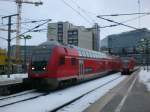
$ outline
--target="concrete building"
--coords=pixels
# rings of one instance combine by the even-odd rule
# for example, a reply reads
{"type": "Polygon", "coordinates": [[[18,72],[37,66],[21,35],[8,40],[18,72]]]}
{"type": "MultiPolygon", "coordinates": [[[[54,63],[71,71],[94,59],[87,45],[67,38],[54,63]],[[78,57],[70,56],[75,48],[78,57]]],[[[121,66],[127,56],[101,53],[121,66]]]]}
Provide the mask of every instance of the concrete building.
{"type": "Polygon", "coordinates": [[[98,52],[99,48],[99,35],[98,35],[99,33],[97,29],[96,30],[97,24],[95,25],[91,28],[86,28],[83,26],[76,26],[68,22],[58,22],[56,23],[49,23],[48,26],[47,40],[55,40],[61,43],[65,44],[69,44],[92,50],[97,50],[98,52]]]}
{"type": "Polygon", "coordinates": [[[150,31],[148,29],[144,28],[143,29],[135,30],[127,32],[126,32],[119,34],[111,35],[105,38],[101,41],[101,46],[102,50],[106,50],[114,54],[125,55],[123,54],[134,55],[135,53],[135,57],[139,60],[142,60],[143,56],[143,55],[139,54],[141,53],[140,49],[141,51],[140,47],[142,39],[146,39],[145,38],[150,40],[150,31]]]}

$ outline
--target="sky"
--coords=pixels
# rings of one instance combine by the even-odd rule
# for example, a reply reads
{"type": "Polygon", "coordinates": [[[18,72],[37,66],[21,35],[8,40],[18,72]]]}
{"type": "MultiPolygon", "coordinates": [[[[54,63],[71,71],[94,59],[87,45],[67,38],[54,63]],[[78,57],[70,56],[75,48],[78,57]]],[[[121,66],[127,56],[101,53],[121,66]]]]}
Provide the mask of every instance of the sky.
{"type": "MultiPolygon", "coordinates": [[[[33,5],[29,4],[23,4],[21,17],[22,15],[22,22],[27,21],[45,19],[52,19],[51,23],[52,22],[65,21],[69,21],[69,22],[74,24],[75,25],[79,25],[87,27],[90,27],[95,24],[93,23],[97,23],[101,26],[105,26],[113,24],[107,21],[99,19],[95,16],[109,14],[114,14],[135,13],[139,12],[139,9],[138,0],[42,0],[43,4],[44,5],[38,6],[33,5]],[[69,6],[65,4],[65,3],[69,4],[69,6]]],[[[104,17],[110,19],[111,19],[118,22],[122,22],[131,19],[133,20],[125,23],[125,24],[139,28],[146,28],[150,29],[150,25],[149,18],[150,20],[150,15],[144,16],[140,18],[140,26],[139,23],[139,19],[133,19],[138,17],[138,15],[134,15],[130,16],[110,17],[104,17]]],[[[11,0],[0,0],[0,17],[1,17],[17,13],[16,8],[16,3],[11,0]]],[[[100,31],[100,35],[101,39],[102,39],[109,35],[113,34],[117,34],[123,32],[134,30],[134,29],[123,26],[119,26],[108,28],[101,28],[100,31]]],[[[47,36],[47,32],[45,31],[46,32],[27,33],[27,36],[29,33],[32,37],[33,38],[27,41],[27,45],[37,45],[45,41],[46,41],[47,36]]],[[[140,12],[150,12],[150,0],[140,0],[140,12]]],[[[22,24],[22,28],[21,31],[22,33],[35,26],[42,23],[41,21],[40,23],[32,24],[22,24]]],[[[7,25],[8,20],[6,19],[0,19],[0,28],[4,28],[7,29],[7,26],[2,26],[2,23],[7,25]]],[[[0,39],[0,47],[5,48],[7,48],[7,42],[4,40],[0,39]]],[[[8,38],[7,37],[7,32],[1,31],[0,32],[0,37],[8,38]]],[[[16,17],[12,17],[12,22],[15,23],[16,21],[16,17]]],[[[47,24],[43,26],[38,29],[47,28],[47,24]]],[[[11,45],[15,44],[15,40],[11,41],[11,45]]],[[[15,33],[12,33],[11,38],[15,37],[15,33]]],[[[23,45],[25,40],[21,40],[21,45],[23,45]]],[[[15,25],[12,25],[12,29],[15,29],[15,25]]],[[[29,0],[32,1],[39,1],[37,0],[29,0]]]]}

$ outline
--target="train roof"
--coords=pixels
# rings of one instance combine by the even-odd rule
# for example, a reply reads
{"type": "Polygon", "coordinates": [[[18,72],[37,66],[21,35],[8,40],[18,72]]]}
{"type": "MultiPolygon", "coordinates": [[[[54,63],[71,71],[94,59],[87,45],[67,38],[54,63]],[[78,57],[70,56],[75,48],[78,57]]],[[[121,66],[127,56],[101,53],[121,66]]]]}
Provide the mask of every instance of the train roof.
{"type": "Polygon", "coordinates": [[[71,48],[76,48],[79,54],[79,56],[87,57],[98,58],[110,58],[110,56],[108,56],[108,55],[104,53],[99,51],[100,52],[96,51],[90,50],[83,48],[81,48],[77,46],[70,45],[71,48]]]}
{"type": "Polygon", "coordinates": [[[84,57],[99,58],[103,58],[112,59],[112,56],[110,56],[105,53],[99,51],[95,51],[87,49],[72,45],[63,45],[58,42],[53,40],[54,41],[48,41],[44,42],[38,46],[41,47],[45,46],[44,47],[46,46],[48,48],[52,48],[56,46],[60,46],[68,48],[74,48],[78,51],[79,55],[80,56],[84,57]]]}
{"type": "Polygon", "coordinates": [[[57,46],[61,44],[56,41],[47,41],[42,43],[38,46],[57,46]]]}

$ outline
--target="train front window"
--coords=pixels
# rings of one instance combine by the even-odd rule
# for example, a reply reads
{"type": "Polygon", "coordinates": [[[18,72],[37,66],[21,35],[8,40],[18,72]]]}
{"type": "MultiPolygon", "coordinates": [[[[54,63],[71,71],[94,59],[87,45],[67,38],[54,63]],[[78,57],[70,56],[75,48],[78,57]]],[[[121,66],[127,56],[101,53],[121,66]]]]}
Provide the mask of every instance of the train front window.
{"type": "Polygon", "coordinates": [[[51,54],[51,49],[46,47],[42,47],[44,46],[40,47],[39,47],[35,49],[32,55],[32,62],[31,67],[32,71],[44,71],[46,68],[48,61],[49,58],[51,54]]]}

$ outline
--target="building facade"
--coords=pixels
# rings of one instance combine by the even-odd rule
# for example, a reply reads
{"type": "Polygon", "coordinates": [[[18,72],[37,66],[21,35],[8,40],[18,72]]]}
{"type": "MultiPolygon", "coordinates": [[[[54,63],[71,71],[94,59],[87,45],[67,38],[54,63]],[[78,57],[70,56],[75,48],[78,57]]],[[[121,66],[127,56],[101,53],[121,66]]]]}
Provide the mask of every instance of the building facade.
{"type": "Polygon", "coordinates": [[[144,29],[135,30],[127,32],[126,32],[119,34],[111,35],[105,38],[101,41],[101,48],[102,50],[106,50],[111,53],[121,55],[131,55],[137,58],[137,60],[141,60],[142,63],[143,54],[141,54],[141,49],[140,47],[142,39],[145,39],[146,38],[150,40],[150,31],[148,29],[142,28],[144,29]]]}
{"type": "Polygon", "coordinates": [[[99,48],[99,32],[96,32],[99,30],[96,30],[95,25],[91,28],[86,28],[83,26],[76,26],[68,22],[59,22],[55,23],[49,23],[48,26],[47,40],[55,40],[61,43],[65,44],[69,44],[92,50],[97,50],[98,52],[99,48]]]}
{"type": "MultiPolygon", "coordinates": [[[[35,48],[35,46],[23,46],[19,46],[20,52],[20,58],[23,64],[26,59],[27,64],[28,63],[29,63],[32,53],[32,52],[35,48]],[[26,51],[25,52],[25,47],[26,47],[26,51]],[[26,58],[25,60],[25,56],[26,54],[26,58]]],[[[11,46],[11,56],[16,57],[16,45],[12,45],[14,46],[11,46]]]]}

